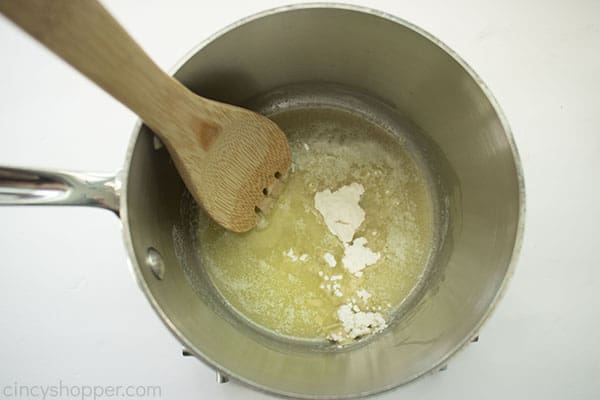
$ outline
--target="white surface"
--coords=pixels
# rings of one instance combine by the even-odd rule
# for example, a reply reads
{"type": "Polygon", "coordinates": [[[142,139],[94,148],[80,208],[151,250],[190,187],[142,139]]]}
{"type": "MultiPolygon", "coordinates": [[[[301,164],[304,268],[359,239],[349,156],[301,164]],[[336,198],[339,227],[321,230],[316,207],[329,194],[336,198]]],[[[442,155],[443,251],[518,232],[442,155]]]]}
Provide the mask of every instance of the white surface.
{"type": "MultiPolygon", "coordinates": [[[[527,223],[522,254],[507,295],[481,334],[481,340],[454,358],[447,370],[383,395],[377,399],[598,399],[600,395],[600,264],[598,255],[600,250],[600,62],[600,1],[407,1],[363,0],[362,4],[398,15],[428,30],[453,48],[481,75],[501,104],[511,124],[523,160],[527,190],[527,223]]],[[[268,397],[235,384],[216,385],[213,372],[198,361],[180,356],[181,347],[156,317],[129,275],[118,220],[103,210],[73,208],[0,208],[0,385],[25,384],[117,385],[122,384],[162,385],[163,399],[262,399],[268,397]]],[[[97,171],[113,171],[120,168],[135,116],[0,17],[0,163],[97,171]]],[[[275,0],[257,2],[221,0],[204,9],[202,1],[112,1],[105,3],[162,68],[168,68],[200,40],[243,16],[286,2],[275,0]]]]}

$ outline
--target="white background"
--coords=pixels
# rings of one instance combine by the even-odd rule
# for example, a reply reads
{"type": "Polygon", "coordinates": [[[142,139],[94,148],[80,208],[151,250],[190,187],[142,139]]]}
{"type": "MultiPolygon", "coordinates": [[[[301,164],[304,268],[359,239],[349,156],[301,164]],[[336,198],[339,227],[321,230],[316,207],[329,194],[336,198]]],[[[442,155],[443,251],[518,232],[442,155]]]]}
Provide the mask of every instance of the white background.
{"type": "MultiPolygon", "coordinates": [[[[482,332],[480,341],[453,358],[447,370],[378,397],[382,399],[600,399],[600,177],[600,1],[503,1],[363,0],[361,4],[401,16],[434,34],[460,54],[483,78],[499,101],[511,123],[524,166],[527,195],[527,218],[524,244],[515,275],[504,300],[482,332]]],[[[161,385],[164,399],[263,399],[269,397],[236,384],[216,385],[213,372],[197,360],[180,356],[181,347],[153,313],[129,273],[118,220],[105,211],[94,208],[0,208],[0,385],[26,384],[115,385],[161,385]]],[[[135,116],[0,17],[0,164],[112,172],[121,167],[135,116]]],[[[105,1],[107,6],[161,67],[168,69],[199,41],[243,16],[286,3],[282,1],[105,1]]]]}

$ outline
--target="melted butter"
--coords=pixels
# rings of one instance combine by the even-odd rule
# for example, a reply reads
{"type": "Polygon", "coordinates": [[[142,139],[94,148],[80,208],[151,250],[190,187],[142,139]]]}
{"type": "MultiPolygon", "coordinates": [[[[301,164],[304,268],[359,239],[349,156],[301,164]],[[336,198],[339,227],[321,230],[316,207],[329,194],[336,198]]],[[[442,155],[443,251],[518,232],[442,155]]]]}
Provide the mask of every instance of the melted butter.
{"type": "Polygon", "coordinates": [[[225,301],[238,313],[256,324],[276,333],[306,339],[325,338],[329,333],[342,331],[336,312],[339,307],[354,298],[361,311],[379,311],[386,319],[406,299],[416,286],[425,269],[432,247],[433,234],[432,197],[424,176],[400,139],[392,137],[380,128],[346,112],[337,110],[306,109],[284,112],[272,117],[288,135],[295,164],[284,189],[262,226],[244,234],[228,232],[202,214],[199,226],[199,250],[210,279],[225,301]],[[359,203],[367,215],[353,238],[366,237],[370,249],[382,255],[378,262],[364,269],[364,275],[359,278],[347,272],[342,266],[343,244],[328,229],[314,205],[314,193],[327,189],[334,190],[354,182],[363,184],[365,191],[359,203]],[[330,252],[337,260],[336,267],[330,267],[322,256],[330,252]],[[372,296],[365,302],[355,294],[361,288],[372,296]],[[334,282],[339,285],[342,297],[334,295],[334,282]],[[330,277],[339,275],[343,278],[333,281],[330,277]]]}

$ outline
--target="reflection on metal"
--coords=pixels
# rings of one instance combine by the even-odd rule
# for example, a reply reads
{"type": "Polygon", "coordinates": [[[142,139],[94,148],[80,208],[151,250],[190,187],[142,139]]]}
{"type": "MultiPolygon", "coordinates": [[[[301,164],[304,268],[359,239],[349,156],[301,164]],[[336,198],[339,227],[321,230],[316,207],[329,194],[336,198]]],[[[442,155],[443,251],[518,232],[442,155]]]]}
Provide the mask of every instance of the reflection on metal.
{"type": "Polygon", "coordinates": [[[229,382],[229,378],[225,375],[218,371],[216,373],[216,379],[217,383],[221,384],[229,382]]]}
{"type": "Polygon", "coordinates": [[[152,272],[157,279],[161,280],[164,278],[165,270],[165,266],[162,258],[159,251],[152,247],[148,247],[146,254],[145,263],[147,267],[149,267],[152,272]]]}
{"type": "Polygon", "coordinates": [[[91,174],[57,170],[47,170],[4,167],[0,167],[0,205],[68,205],[91,206],[109,209],[119,214],[119,193],[122,186],[118,175],[91,174]]]}

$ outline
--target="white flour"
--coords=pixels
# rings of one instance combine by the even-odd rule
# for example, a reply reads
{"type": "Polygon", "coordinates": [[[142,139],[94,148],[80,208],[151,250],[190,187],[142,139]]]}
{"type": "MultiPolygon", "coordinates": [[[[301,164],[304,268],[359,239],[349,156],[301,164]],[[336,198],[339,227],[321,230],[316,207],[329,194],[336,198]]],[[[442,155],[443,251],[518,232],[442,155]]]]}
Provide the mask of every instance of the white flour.
{"type": "Polygon", "coordinates": [[[316,193],[314,200],[315,208],[321,213],[328,228],[335,235],[344,243],[352,241],[354,234],[365,218],[365,213],[359,204],[360,197],[364,192],[364,188],[361,184],[353,183],[350,185],[344,186],[334,192],[329,189],[316,193]]]}
{"type": "MultiPolygon", "coordinates": [[[[362,237],[353,240],[356,231],[365,219],[365,213],[359,204],[360,199],[364,191],[364,187],[358,183],[344,186],[333,192],[329,189],[315,193],[315,206],[322,216],[329,230],[341,240],[345,249],[342,261],[344,268],[358,277],[362,276],[362,270],[366,267],[374,264],[379,260],[380,254],[373,251],[366,247],[367,239],[362,237]]],[[[332,268],[337,264],[334,255],[325,252],[324,259],[332,268]]]]}
{"type": "Polygon", "coordinates": [[[359,277],[363,274],[362,270],[368,266],[375,264],[380,258],[380,254],[372,251],[367,247],[366,248],[367,241],[363,236],[354,240],[352,244],[344,244],[345,252],[342,262],[346,270],[359,277]]]}
{"type": "Polygon", "coordinates": [[[331,253],[327,252],[328,253],[325,253],[323,257],[326,262],[329,266],[333,268],[334,267],[337,265],[337,262],[335,258],[331,253]]]}
{"type": "MultiPolygon", "coordinates": [[[[374,252],[367,247],[367,239],[363,237],[354,239],[355,233],[365,219],[365,213],[359,204],[361,196],[364,192],[364,187],[358,183],[344,186],[333,192],[329,189],[315,193],[315,207],[321,214],[330,232],[339,238],[344,247],[343,266],[348,272],[359,278],[363,276],[363,270],[368,266],[375,264],[380,258],[380,253],[374,252]]],[[[329,339],[335,342],[341,342],[348,338],[353,339],[380,331],[387,326],[381,312],[362,312],[358,305],[354,304],[345,304],[339,307],[337,314],[338,319],[342,324],[345,332],[330,333],[329,339]]],[[[320,286],[329,291],[333,290],[333,294],[338,297],[344,296],[338,281],[342,279],[342,275],[324,276],[320,270],[319,275],[323,277],[325,281],[336,281],[334,284],[325,284],[320,286]]],[[[333,268],[338,264],[332,253],[326,252],[323,257],[326,263],[333,268]]],[[[371,296],[367,291],[360,289],[355,293],[365,304],[371,296]]]]}
{"type": "MultiPolygon", "coordinates": [[[[342,323],[346,334],[352,339],[353,339],[373,333],[379,332],[387,326],[384,319],[380,313],[368,312],[361,311],[356,305],[352,306],[348,304],[344,304],[338,309],[337,314],[338,318],[342,323]]],[[[329,337],[335,341],[340,341],[331,336],[329,337]]],[[[339,337],[340,335],[335,335],[339,337]]]]}

